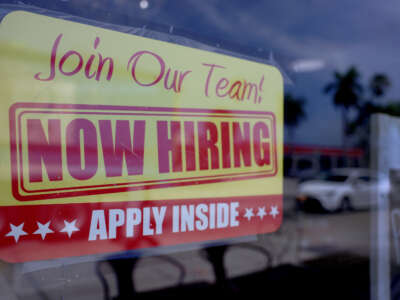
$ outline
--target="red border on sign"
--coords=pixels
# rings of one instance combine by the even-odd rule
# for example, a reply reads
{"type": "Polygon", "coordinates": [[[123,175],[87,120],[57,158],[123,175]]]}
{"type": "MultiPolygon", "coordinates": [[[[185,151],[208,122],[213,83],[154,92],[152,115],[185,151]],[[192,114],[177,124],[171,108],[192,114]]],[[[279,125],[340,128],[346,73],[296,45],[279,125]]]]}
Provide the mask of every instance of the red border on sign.
{"type": "MultiPolygon", "coordinates": [[[[221,198],[217,197],[209,198],[182,199],[95,203],[77,203],[44,205],[8,206],[1,207],[0,216],[2,223],[0,227],[0,259],[10,262],[23,262],[37,260],[44,260],[68,257],[98,254],[111,255],[116,252],[184,244],[202,241],[206,243],[217,240],[249,235],[261,234],[275,232],[281,225],[283,218],[282,194],[275,195],[244,196],[221,198]],[[143,222],[135,226],[133,237],[126,237],[126,224],[118,228],[116,238],[99,239],[89,241],[92,212],[96,210],[104,210],[106,218],[110,209],[117,209],[125,211],[129,208],[137,208],[141,209],[166,206],[165,218],[162,224],[162,234],[143,235],[143,222]],[[220,228],[216,226],[200,230],[195,228],[173,232],[173,206],[188,206],[201,204],[206,205],[222,203],[229,205],[234,202],[239,203],[236,220],[240,223],[234,227],[228,225],[220,228]],[[38,222],[44,224],[49,222],[49,228],[52,232],[43,237],[36,233],[38,226],[38,222]],[[16,240],[10,233],[11,225],[20,226],[25,233],[16,240]],[[66,225],[65,221],[75,224],[76,228],[69,237],[63,229],[66,225]],[[253,209],[254,215],[250,218],[245,217],[247,209],[253,209]],[[264,209],[264,215],[256,215],[259,208],[264,209]],[[275,207],[276,215],[271,214],[271,207],[275,207]]],[[[154,216],[151,216],[149,222],[156,229],[154,216]]]]}
{"type": "Polygon", "coordinates": [[[276,122],[275,115],[271,112],[242,111],[238,110],[215,110],[180,108],[152,107],[118,106],[78,104],[29,103],[15,103],[9,108],[10,136],[11,166],[12,190],[13,195],[17,200],[24,201],[39,200],[82,196],[124,192],[136,190],[163,188],[200,184],[206,184],[227,181],[241,180],[275,176],[278,169],[277,151],[276,130],[276,122]],[[272,171],[258,171],[243,173],[234,173],[210,176],[193,177],[135,182],[72,187],[65,187],[56,189],[29,190],[24,187],[22,153],[21,130],[21,117],[27,113],[34,113],[85,114],[118,115],[175,116],[186,117],[204,117],[211,118],[216,117],[239,118],[269,118],[272,123],[272,135],[273,165],[272,171]],[[23,108],[37,110],[27,111],[16,112],[17,110],[23,108]],[[21,194],[20,189],[26,193],[32,195],[21,194]],[[36,109],[47,109],[39,111],[36,109]]]}

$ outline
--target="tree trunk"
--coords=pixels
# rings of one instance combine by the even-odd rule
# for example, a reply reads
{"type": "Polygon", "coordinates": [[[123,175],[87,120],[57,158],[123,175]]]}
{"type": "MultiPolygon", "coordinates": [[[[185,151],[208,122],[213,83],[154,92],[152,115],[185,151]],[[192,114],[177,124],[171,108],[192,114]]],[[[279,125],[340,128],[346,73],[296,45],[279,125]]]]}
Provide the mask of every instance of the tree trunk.
{"type": "Polygon", "coordinates": [[[344,150],[346,150],[348,145],[347,144],[347,128],[348,122],[347,113],[347,109],[343,107],[342,110],[342,146],[344,150]]]}

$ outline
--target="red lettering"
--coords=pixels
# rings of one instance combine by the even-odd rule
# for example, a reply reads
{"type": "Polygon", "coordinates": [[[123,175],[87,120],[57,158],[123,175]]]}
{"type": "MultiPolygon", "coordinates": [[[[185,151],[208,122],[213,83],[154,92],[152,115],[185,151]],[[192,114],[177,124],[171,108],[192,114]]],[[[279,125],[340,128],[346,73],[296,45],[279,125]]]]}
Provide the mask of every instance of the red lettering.
{"type": "Polygon", "coordinates": [[[208,98],[209,97],[208,90],[209,90],[209,86],[211,78],[212,75],[215,68],[226,68],[224,67],[219,65],[213,64],[209,64],[203,63],[204,66],[210,67],[210,71],[209,69],[208,73],[205,86],[205,94],[208,98]]]}
{"type": "MultiPolygon", "coordinates": [[[[99,63],[96,71],[91,74],[90,75],[90,70],[95,57],[95,55],[91,55],[85,67],[85,76],[89,79],[94,78],[92,77],[96,76],[95,80],[99,82],[101,75],[104,65],[108,62],[109,66],[107,75],[106,79],[109,81],[111,80],[113,73],[114,65],[113,60],[111,57],[107,57],[103,59],[102,55],[98,52],[99,63]]],[[[97,48],[100,42],[100,38],[98,37],[97,36],[94,42],[94,49],[98,49],[97,48]]]]}
{"type": "Polygon", "coordinates": [[[71,76],[76,74],[77,73],[82,69],[83,63],[83,59],[81,55],[77,51],[73,51],[71,50],[65,53],[61,59],[59,65],[59,71],[63,74],[67,76],[71,76]],[[64,71],[63,68],[66,61],[73,55],[77,56],[78,58],[78,63],[76,67],[71,71],[64,71]]]}
{"type": "Polygon", "coordinates": [[[176,70],[174,72],[172,83],[171,82],[168,86],[169,77],[172,70],[169,67],[164,78],[164,88],[167,90],[173,89],[176,93],[179,93],[181,90],[184,78],[192,71],[179,72],[178,70],[176,70]],[[177,82],[178,76],[179,74],[179,80],[177,84],[177,82]]]}
{"type": "Polygon", "coordinates": [[[194,171],[196,168],[196,161],[195,148],[194,127],[194,122],[186,121],[188,122],[184,122],[185,142],[185,149],[186,167],[186,171],[194,171]]]}
{"type": "Polygon", "coordinates": [[[211,122],[198,122],[198,132],[199,150],[200,166],[200,170],[209,170],[209,152],[211,157],[211,169],[219,169],[219,153],[218,148],[216,144],[218,140],[218,132],[217,128],[215,124],[211,122]]]}
{"type": "Polygon", "coordinates": [[[241,81],[238,81],[234,82],[234,83],[229,90],[229,95],[231,99],[237,98],[235,99],[239,100],[239,93],[242,85],[241,81]],[[232,92],[233,92],[236,87],[236,91],[232,94],[232,92]]]}
{"type": "Polygon", "coordinates": [[[91,178],[96,174],[98,167],[98,159],[97,138],[96,129],[92,122],[86,119],[74,119],[67,125],[66,132],[66,151],[67,165],[70,175],[77,180],[86,180],[91,178]],[[83,149],[81,143],[81,135],[83,139],[83,149]],[[83,160],[82,159],[81,150],[83,150],[83,160]]]}
{"type": "Polygon", "coordinates": [[[48,177],[50,181],[59,181],[63,179],[62,172],[61,132],[60,120],[54,119],[49,119],[48,122],[48,138],[47,138],[41,123],[40,119],[27,119],[27,126],[28,148],[29,176],[30,182],[42,182],[42,161],[47,171],[48,177]]]}
{"type": "Polygon", "coordinates": [[[226,78],[221,78],[218,82],[216,86],[216,95],[219,97],[224,97],[229,94],[229,91],[224,93],[220,93],[220,89],[221,90],[225,89],[228,85],[229,84],[229,80],[226,78]]]}
{"type": "Polygon", "coordinates": [[[130,127],[130,122],[127,120],[117,120],[116,123],[115,137],[113,139],[111,121],[109,120],[100,120],[99,125],[105,168],[106,177],[113,177],[122,176],[123,159],[125,158],[128,176],[143,174],[143,164],[145,132],[145,121],[141,120],[135,120],[133,124],[134,133],[132,138],[130,127]]]}
{"type": "Polygon", "coordinates": [[[222,167],[225,168],[230,168],[231,166],[231,161],[230,140],[230,136],[229,123],[227,122],[222,122],[221,125],[221,133],[222,153],[222,167]]]}
{"type": "Polygon", "coordinates": [[[241,167],[242,157],[245,166],[251,166],[251,154],[250,133],[250,126],[249,122],[244,122],[243,127],[244,133],[241,131],[239,122],[233,122],[233,130],[234,152],[234,167],[241,167]]]}
{"type": "Polygon", "coordinates": [[[170,134],[171,132],[171,138],[168,138],[168,121],[158,121],[157,124],[158,151],[159,173],[166,173],[170,172],[170,164],[169,153],[172,152],[172,168],[173,172],[181,172],[182,170],[181,128],[180,121],[170,121],[171,127],[170,134]]]}
{"type": "Polygon", "coordinates": [[[95,55],[91,55],[85,67],[85,76],[89,79],[94,78],[92,77],[96,76],[96,71],[95,71],[91,74],[90,75],[90,70],[95,57],[95,55]]]}
{"type": "Polygon", "coordinates": [[[104,65],[108,62],[109,63],[109,67],[106,79],[108,80],[106,81],[110,81],[112,77],[114,67],[112,58],[108,57],[107,57],[104,59],[103,59],[101,54],[97,54],[99,55],[99,63],[97,71],[96,78],[95,78],[98,82],[100,79],[101,73],[104,65]]]}
{"type": "MultiPolygon", "coordinates": [[[[29,182],[43,182],[44,171],[50,181],[58,181],[63,180],[63,157],[66,157],[66,168],[72,178],[79,180],[88,180],[95,176],[99,170],[108,178],[114,177],[142,175],[144,173],[146,121],[133,119],[117,120],[104,119],[97,121],[92,121],[82,118],[77,118],[62,126],[63,119],[48,119],[43,126],[41,119],[27,119],[26,123],[29,182]],[[98,137],[99,135],[102,158],[99,162],[98,137]],[[65,137],[65,143],[61,141],[61,137],[65,137]],[[65,127],[65,134],[60,132],[65,127]],[[98,121],[98,130],[96,126],[98,121]]],[[[158,170],[160,174],[173,172],[194,171],[250,167],[254,165],[260,167],[272,164],[272,146],[273,140],[268,122],[239,119],[239,121],[220,119],[215,121],[163,120],[153,121],[157,131],[158,170]]]]}
{"type": "Polygon", "coordinates": [[[214,75],[214,70],[217,68],[227,69],[225,67],[220,65],[203,63],[204,66],[209,67],[205,83],[204,92],[208,98],[214,90],[209,87],[215,88],[215,96],[222,98],[229,97],[230,99],[234,99],[243,101],[245,99],[249,100],[252,96],[254,103],[260,103],[262,100],[262,94],[264,79],[264,75],[262,75],[258,85],[256,83],[248,82],[245,80],[237,80],[231,83],[229,79],[225,77],[214,75]]]}
{"type": "MultiPolygon", "coordinates": [[[[259,88],[260,93],[262,93],[264,80],[264,75],[263,75],[260,80],[258,88],[259,88]]],[[[260,96],[258,96],[258,99],[253,102],[256,103],[261,103],[262,99],[262,97],[260,96]]]]}
{"type": "Polygon", "coordinates": [[[178,88],[179,92],[181,91],[184,78],[190,73],[192,72],[190,70],[186,70],[188,71],[182,72],[180,74],[179,80],[179,84],[178,88]]]}
{"type": "Polygon", "coordinates": [[[56,60],[56,56],[59,44],[63,34],[59,34],[54,43],[52,49],[50,59],[50,73],[48,78],[40,78],[41,72],[35,74],[34,77],[36,79],[42,81],[49,81],[54,79],[55,77],[55,72],[56,66],[55,68],[56,60]]]}
{"type": "Polygon", "coordinates": [[[168,86],[169,75],[170,75],[171,70],[169,67],[164,78],[164,88],[167,90],[169,90],[173,88],[175,92],[178,92],[178,88],[177,83],[178,72],[176,69],[174,72],[172,83],[168,86]]]}
{"type": "Polygon", "coordinates": [[[242,94],[240,99],[243,100],[244,100],[247,91],[247,99],[248,101],[253,93],[253,89],[255,91],[254,94],[254,103],[256,103],[258,97],[258,93],[257,86],[256,84],[244,81],[243,89],[242,90],[242,94]]]}
{"type": "MultiPolygon", "coordinates": [[[[81,54],[77,51],[73,50],[69,50],[62,56],[58,64],[58,69],[63,75],[68,76],[72,76],[80,72],[84,64],[84,60],[81,54]],[[72,57],[77,57],[78,60],[76,65],[71,70],[67,71],[65,67],[71,64],[72,57]]],[[[91,55],[85,65],[84,70],[85,77],[89,79],[95,77],[96,81],[99,81],[102,73],[102,71],[105,65],[108,64],[108,71],[106,79],[109,81],[111,80],[113,74],[114,66],[113,59],[110,57],[103,58],[103,56],[98,52],[98,63],[97,70],[91,73],[91,69],[96,55],[91,55]]],[[[59,34],[54,43],[51,51],[50,62],[50,72],[47,78],[41,78],[41,72],[35,74],[34,78],[41,81],[49,81],[54,79],[56,75],[57,63],[57,53],[63,34],[59,34]]],[[[97,48],[100,42],[100,38],[96,37],[94,44],[94,49],[98,49],[97,48]]]]}
{"type": "Polygon", "coordinates": [[[254,125],[253,130],[253,144],[254,142],[253,148],[255,161],[258,166],[268,165],[271,163],[270,150],[270,144],[269,142],[265,142],[261,143],[261,138],[268,139],[269,139],[269,131],[268,127],[265,123],[261,122],[258,122],[254,125]]]}
{"type": "Polygon", "coordinates": [[[165,70],[165,63],[163,59],[158,55],[152,52],[148,51],[139,51],[132,55],[128,62],[127,69],[129,70],[131,64],[132,62],[131,70],[131,74],[134,81],[141,86],[152,86],[158,83],[162,78],[164,74],[165,70]],[[144,54],[148,54],[154,57],[158,62],[160,66],[160,71],[156,79],[149,83],[143,83],[138,80],[136,74],[136,70],[137,64],[139,60],[144,54]]]}

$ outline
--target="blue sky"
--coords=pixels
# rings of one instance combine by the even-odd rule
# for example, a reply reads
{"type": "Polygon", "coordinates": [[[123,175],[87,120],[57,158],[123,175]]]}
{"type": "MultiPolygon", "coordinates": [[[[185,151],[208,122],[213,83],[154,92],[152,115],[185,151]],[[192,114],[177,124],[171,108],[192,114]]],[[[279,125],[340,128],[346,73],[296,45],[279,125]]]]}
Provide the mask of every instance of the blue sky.
{"type": "Polygon", "coordinates": [[[386,99],[400,101],[400,1],[396,0],[377,1],[373,0],[301,0],[260,1],[226,0],[81,0],[57,0],[11,1],[4,2],[24,3],[48,8],[102,21],[131,26],[148,25],[148,28],[158,28],[157,24],[168,25],[160,28],[174,27],[174,32],[183,33],[187,37],[214,45],[218,44],[223,48],[231,48],[230,42],[240,46],[240,53],[267,59],[272,52],[277,61],[289,75],[294,84],[285,86],[285,90],[295,95],[307,99],[306,110],[308,117],[296,130],[294,142],[301,144],[331,145],[336,146],[341,145],[341,116],[339,111],[333,107],[331,97],[322,93],[323,87],[332,79],[334,70],[344,71],[352,65],[356,66],[362,75],[361,81],[365,84],[373,73],[386,73],[393,83],[386,99]],[[319,68],[306,72],[293,72],[293,64],[299,61],[313,61],[319,63],[319,68]],[[109,10],[121,13],[121,17],[107,18],[109,10]],[[140,9],[139,1],[148,1],[148,9],[140,9]]]}
{"type": "Polygon", "coordinates": [[[210,37],[214,40],[230,40],[253,49],[260,49],[258,55],[267,57],[271,49],[276,58],[288,72],[293,81],[293,85],[287,86],[286,90],[307,99],[306,109],[308,117],[296,131],[295,142],[304,144],[341,145],[341,113],[333,107],[331,97],[322,93],[324,85],[331,80],[333,70],[344,71],[353,64],[358,68],[362,76],[361,80],[365,85],[373,73],[386,73],[393,83],[386,98],[390,100],[400,99],[400,87],[398,81],[400,77],[400,2],[391,0],[381,2],[369,0],[335,1],[314,0],[298,1],[198,1],[194,0],[178,1],[169,0],[160,6],[158,20],[162,23],[172,25],[210,37]],[[296,60],[316,60],[322,62],[323,68],[310,72],[292,72],[291,65],[296,60]]]}

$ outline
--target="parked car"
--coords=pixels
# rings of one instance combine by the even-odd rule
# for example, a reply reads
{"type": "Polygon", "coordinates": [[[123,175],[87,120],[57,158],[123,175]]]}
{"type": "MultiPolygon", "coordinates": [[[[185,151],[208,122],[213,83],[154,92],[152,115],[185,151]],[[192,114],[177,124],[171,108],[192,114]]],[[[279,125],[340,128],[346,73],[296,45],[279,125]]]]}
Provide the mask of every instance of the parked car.
{"type": "Polygon", "coordinates": [[[341,169],[336,169],[328,173],[322,175],[318,178],[300,183],[298,187],[297,197],[296,198],[298,207],[303,209],[319,207],[328,211],[334,211],[370,208],[372,199],[377,200],[376,193],[389,193],[389,183],[387,179],[380,177],[378,182],[378,176],[368,169],[352,168],[343,168],[341,169]]]}

